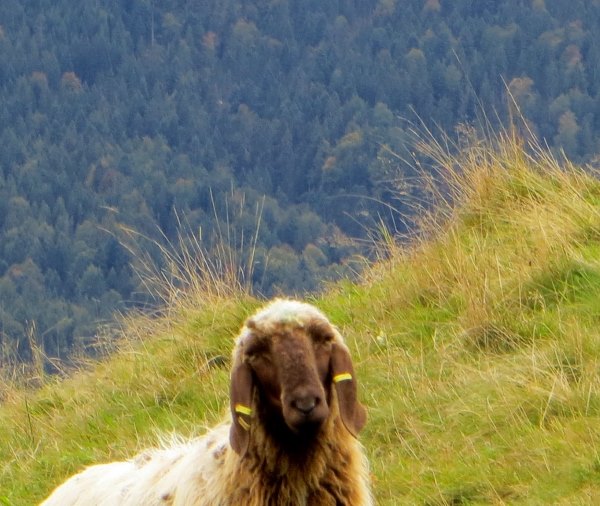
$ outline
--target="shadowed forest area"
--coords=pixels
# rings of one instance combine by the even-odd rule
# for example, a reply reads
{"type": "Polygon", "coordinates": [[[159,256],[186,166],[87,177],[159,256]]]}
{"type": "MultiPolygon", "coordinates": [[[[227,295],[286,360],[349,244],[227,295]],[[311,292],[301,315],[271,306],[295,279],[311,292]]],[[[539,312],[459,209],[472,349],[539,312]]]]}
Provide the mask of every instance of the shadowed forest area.
{"type": "Polygon", "coordinates": [[[136,268],[140,250],[160,269],[167,269],[163,249],[185,247],[186,239],[217,258],[235,258],[248,267],[245,282],[259,295],[317,290],[324,281],[355,273],[354,256],[368,253],[361,242],[381,221],[396,234],[407,232],[402,213],[409,215],[415,175],[411,163],[411,121],[422,121],[425,128],[450,132],[462,122],[496,130],[513,113],[523,114],[531,132],[578,163],[595,165],[600,147],[600,5],[598,1],[523,0],[492,1],[396,0],[286,1],[80,0],[2,0],[0,7],[0,307],[0,361],[31,360],[34,353],[63,358],[88,346],[115,312],[154,302],[136,268]]]}

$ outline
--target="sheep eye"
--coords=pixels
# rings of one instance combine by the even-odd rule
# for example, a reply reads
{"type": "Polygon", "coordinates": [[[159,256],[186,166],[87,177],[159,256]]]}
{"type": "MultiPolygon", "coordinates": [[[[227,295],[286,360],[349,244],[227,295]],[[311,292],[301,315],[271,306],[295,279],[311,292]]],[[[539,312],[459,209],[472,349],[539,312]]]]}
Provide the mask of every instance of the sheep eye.
{"type": "Polygon", "coordinates": [[[330,351],[332,345],[331,341],[327,340],[318,340],[320,341],[315,340],[314,342],[313,340],[313,346],[315,350],[324,351],[330,351]]]}
{"type": "Polygon", "coordinates": [[[264,342],[256,342],[248,346],[246,350],[246,355],[250,358],[255,358],[264,356],[268,356],[269,349],[268,345],[264,342]]]}
{"type": "Polygon", "coordinates": [[[329,334],[323,333],[314,333],[312,336],[313,343],[316,345],[325,345],[331,343],[333,340],[333,336],[329,334]]]}

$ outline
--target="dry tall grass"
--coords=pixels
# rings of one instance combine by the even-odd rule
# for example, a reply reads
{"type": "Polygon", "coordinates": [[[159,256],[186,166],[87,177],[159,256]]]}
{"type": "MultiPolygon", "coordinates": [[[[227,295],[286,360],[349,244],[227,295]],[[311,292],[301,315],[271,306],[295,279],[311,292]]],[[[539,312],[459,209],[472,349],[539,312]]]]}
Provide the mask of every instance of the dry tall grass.
{"type": "Polygon", "coordinates": [[[367,367],[385,371],[386,381],[377,380],[380,387],[398,394],[371,399],[376,412],[375,429],[384,453],[376,452],[376,474],[385,479],[381,497],[389,504],[525,503],[534,504],[554,503],[593,504],[599,489],[593,478],[599,474],[600,334],[596,328],[600,315],[600,183],[591,173],[553,157],[534,143],[526,145],[510,134],[493,142],[470,142],[451,155],[446,146],[425,141],[419,147],[437,169],[429,187],[437,203],[432,212],[423,214],[421,234],[407,246],[390,243],[389,261],[377,265],[367,273],[365,285],[348,309],[362,322],[353,324],[371,336],[367,367]],[[357,299],[366,307],[360,312],[357,299]]]}

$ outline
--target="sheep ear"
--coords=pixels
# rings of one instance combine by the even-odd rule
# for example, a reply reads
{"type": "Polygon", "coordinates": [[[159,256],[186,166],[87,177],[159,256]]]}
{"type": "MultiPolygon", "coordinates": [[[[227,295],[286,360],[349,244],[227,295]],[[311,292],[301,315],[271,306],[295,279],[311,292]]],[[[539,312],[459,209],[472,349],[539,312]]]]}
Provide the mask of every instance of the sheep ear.
{"type": "Polygon", "coordinates": [[[365,408],[357,401],[357,382],[354,373],[353,365],[349,352],[345,346],[340,344],[334,343],[332,348],[331,361],[332,380],[335,385],[341,417],[344,424],[349,431],[356,437],[365,424],[367,416],[365,408]]]}
{"type": "Polygon", "coordinates": [[[248,447],[250,426],[252,415],[252,390],[253,384],[251,368],[246,363],[242,363],[234,367],[231,375],[230,392],[230,406],[232,418],[232,422],[230,432],[230,443],[235,452],[242,456],[244,455],[248,447]]]}

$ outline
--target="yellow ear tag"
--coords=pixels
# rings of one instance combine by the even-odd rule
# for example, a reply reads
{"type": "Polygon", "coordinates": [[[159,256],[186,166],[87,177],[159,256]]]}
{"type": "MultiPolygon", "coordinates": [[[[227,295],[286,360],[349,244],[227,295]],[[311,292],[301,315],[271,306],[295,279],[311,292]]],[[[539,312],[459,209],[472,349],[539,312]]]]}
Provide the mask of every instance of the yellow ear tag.
{"type": "Polygon", "coordinates": [[[338,374],[333,377],[333,381],[334,383],[338,383],[344,381],[352,380],[352,375],[349,373],[342,373],[338,374]]]}
{"type": "Polygon", "coordinates": [[[249,416],[252,415],[253,410],[249,407],[242,404],[236,404],[234,410],[235,408],[235,412],[245,415],[249,416]]]}
{"type": "Polygon", "coordinates": [[[237,420],[239,424],[244,430],[248,431],[250,428],[250,427],[249,423],[244,420],[240,415],[239,417],[238,415],[237,420]]]}

